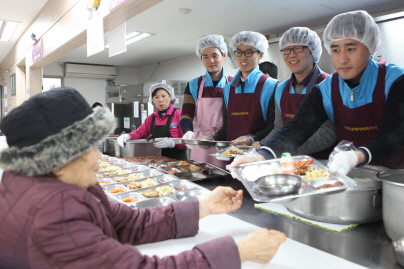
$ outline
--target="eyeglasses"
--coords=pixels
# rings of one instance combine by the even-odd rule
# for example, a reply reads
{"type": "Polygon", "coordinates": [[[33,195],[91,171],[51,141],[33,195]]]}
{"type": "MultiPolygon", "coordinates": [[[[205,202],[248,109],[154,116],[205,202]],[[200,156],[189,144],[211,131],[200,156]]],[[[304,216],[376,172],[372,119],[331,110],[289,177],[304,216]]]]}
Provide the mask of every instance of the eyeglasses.
{"type": "Polygon", "coordinates": [[[293,48],[281,49],[280,51],[282,55],[289,55],[291,52],[292,51],[295,53],[302,53],[307,46],[298,46],[293,48]]]}
{"type": "Polygon", "coordinates": [[[240,57],[244,54],[247,57],[252,57],[254,53],[257,53],[255,52],[259,53],[261,51],[256,50],[258,51],[246,50],[248,51],[234,51],[234,55],[235,53],[236,57],[240,57]]]}

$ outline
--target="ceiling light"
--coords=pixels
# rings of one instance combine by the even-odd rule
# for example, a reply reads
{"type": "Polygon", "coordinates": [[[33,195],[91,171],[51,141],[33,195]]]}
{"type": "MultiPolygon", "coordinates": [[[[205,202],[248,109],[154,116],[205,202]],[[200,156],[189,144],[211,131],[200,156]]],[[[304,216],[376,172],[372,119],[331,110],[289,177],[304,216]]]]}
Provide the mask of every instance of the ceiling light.
{"type": "MultiPolygon", "coordinates": [[[[127,35],[126,38],[126,45],[129,45],[154,35],[154,34],[147,33],[133,32],[132,33],[127,35]]],[[[105,47],[105,48],[109,48],[109,44],[108,43],[105,47]]]]}
{"type": "Polygon", "coordinates": [[[180,8],[179,11],[182,15],[186,15],[190,13],[191,11],[191,9],[185,8],[180,8]]]}
{"type": "Polygon", "coordinates": [[[13,22],[5,21],[1,21],[0,30],[0,41],[9,41],[19,23],[20,22],[13,22]]]}

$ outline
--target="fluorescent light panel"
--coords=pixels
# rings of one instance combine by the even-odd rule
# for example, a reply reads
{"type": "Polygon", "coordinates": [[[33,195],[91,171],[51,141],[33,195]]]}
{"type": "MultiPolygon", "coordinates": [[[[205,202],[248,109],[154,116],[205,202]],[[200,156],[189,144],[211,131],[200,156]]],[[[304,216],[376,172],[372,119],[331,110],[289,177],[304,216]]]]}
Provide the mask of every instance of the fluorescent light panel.
{"type": "Polygon", "coordinates": [[[0,41],[9,41],[19,23],[17,22],[13,22],[1,21],[0,30],[4,25],[4,29],[3,32],[2,32],[0,37],[0,41]]]}
{"type": "MultiPolygon", "coordinates": [[[[129,45],[142,40],[153,35],[153,34],[148,33],[132,32],[132,33],[127,35],[126,38],[126,45],[129,45]]],[[[105,48],[109,48],[109,44],[108,43],[105,47],[105,48]]]]}

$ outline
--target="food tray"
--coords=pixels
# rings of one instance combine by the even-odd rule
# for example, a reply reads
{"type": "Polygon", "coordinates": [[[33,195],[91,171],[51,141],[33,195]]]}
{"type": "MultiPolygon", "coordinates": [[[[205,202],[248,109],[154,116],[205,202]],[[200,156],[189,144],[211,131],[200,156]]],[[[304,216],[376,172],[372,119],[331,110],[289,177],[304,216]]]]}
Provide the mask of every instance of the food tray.
{"type": "MultiPolygon", "coordinates": [[[[248,176],[242,171],[248,167],[253,167],[257,171],[268,168],[270,164],[276,164],[280,166],[280,159],[273,159],[264,161],[244,164],[235,167],[234,172],[236,173],[237,177],[242,183],[255,201],[260,202],[287,202],[300,197],[312,195],[322,194],[345,191],[345,189],[358,185],[356,181],[346,176],[341,175],[337,173],[331,175],[331,177],[326,180],[302,181],[301,185],[297,193],[283,196],[271,196],[260,193],[255,186],[255,176],[251,175],[248,180],[248,176]],[[336,181],[342,181],[343,186],[328,188],[317,190],[311,187],[317,187],[328,183],[332,183],[336,181]]],[[[293,156],[293,162],[304,161],[312,159],[313,163],[309,165],[317,170],[320,169],[328,169],[324,164],[309,156],[293,156]]]]}
{"type": "Polygon", "coordinates": [[[191,145],[206,146],[216,146],[216,145],[220,147],[227,147],[229,146],[231,142],[229,141],[212,141],[208,140],[192,139],[173,138],[171,139],[177,144],[191,145]]]}
{"type": "Polygon", "coordinates": [[[229,161],[233,159],[235,157],[239,155],[243,155],[250,149],[256,147],[251,146],[237,145],[233,145],[224,148],[214,153],[211,153],[208,155],[216,157],[216,159],[225,161],[229,161]],[[243,150],[243,153],[239,154],[223,155],[224,152],[232,148],[233,147],[243,150]]]}
{"type": "Polygon", "coordinates": [[[190,166],[191,165],[177,166],[164,166],[160,168],[160,170],[170,174],[169,170],[174,170],[178,172],[176,173],[172,173],[172,174],[181,179],[186,179],[192,181],[207,179],[207,178],[220,177],[225,176],[229,174],[228,172],[218,167],[211,164],[205,163],[198,163],[197,165],[202,168],[201,170],[197,171],[181,171],[185,169],[189,170],[190,166]]]}
{"type": "Polygon", "coordinates": [[[194,199],[199,199],[209,194],[210,191],[191,182],[187,180],[179,180],[171,182],[162,184],[160,185],[122,193],[111,195],[117,202],[125,204],[134,208],[142,209],[162,205],[166,205],[171,203],[175,201],[180,201],[194,199]],[[167,195],[153,198],[147,198],[140,194],[146,191],[151,189],[155,189],[158,187],[162,187],[165,186],[172,187],[174,188],[172,193],[167,195]],[[139,200],[138,202],[130,203],[125,203],[121,200],[124,198],[130,198],[128,197],[134,198],[139,200]],[[182,186],[186,186],[187,190],[178,190],[173,187],[177,187],[182,186]]]}
{"type": "MultiPolygon", "coordinates": [[[[101,178],[96,180],[99,182],[106,181],[110,183],[108,184],[121,184],[125,185],[129,183],[130,182],[141,182],[150,178],[151,179],[153,179],[156,183],[156,185],[174,181],[180,179],[172,175],[168,175],[164,174],[165,175],[161,175],[152,177],[146,177],[143,175],[139,178],[134,180],[124,181],[119,182],[115,181],[114,180],[111,176],[111,178],[101,178]]],[[[109,185],[106,183],[104,184],[102,184],[102,186],[109,185]]]]}

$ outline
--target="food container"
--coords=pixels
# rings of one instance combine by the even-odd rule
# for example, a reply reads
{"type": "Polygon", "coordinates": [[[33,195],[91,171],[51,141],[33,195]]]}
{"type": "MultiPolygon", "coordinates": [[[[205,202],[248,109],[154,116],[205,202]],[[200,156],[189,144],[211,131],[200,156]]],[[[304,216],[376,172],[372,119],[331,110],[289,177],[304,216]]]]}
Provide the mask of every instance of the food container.
{"type": "Polygon", "coordinates": [[[283,204],[289,211],[297,215],[310,219],[323,222],[342,224],[357,224],[373,222],[382,219],[382,182],[377,178],[377,174],[382,168],[376,168],[369,166],[355,168],[347,175],[357,181],[357,186],[348,187],[344,192],[338,193],[326,193],[322,195],[318,195],[303,197],[283,204]]]}
{"type": "MultiPolygon", "coordinates": [[[[242,183],[255,201],[260,202],[280,202],[285,203],[292,200],[306,196],[317,196],[321,194],[340,192],[345,190],[349,187],[356,185],[355,181],[348,177],[336,174],[324,180],[321,185],[338,181],[342,182],[342,186],[331,187],[322,189],[317,189],[320,185],[314,181],[302,181],[297,193],[279,196],[280,195],[268,195],[260,192],[255,185],[255,181],[262,176],[269,175],[271,172],[271,167],[274,166],[279,167],[275,170],[279,170],[280,159],[274,159],[265,161],[243,164],[232,169],[236,176],[242,183]]],[[[296,156],[292,158],[295,162],[311,160],[314,161],[309,165],[318,171],[321,169],[325,170],[327,169],[325,165],[309,156],[296,156]]]]}
{"type": "Polygon", "coordinates": [[[259,178],[255,181],[255,186],[260,193],[267,195],[285,195],[290,194],[297,193],[301,185],[301,179],[298,175],[282,174],[277,174],[273,175],[264,176],[259,178]]]}
{"type": "Polygon", "coordinates": [[[197,146],[216,146],[216,149],[219,150],[221,149],[229,146],[231,142],[229,141],[212,141],[208,140],[192,139],[172,138],[175,143],[178,144],[190,145],[197,146]]]}
{"type": "Polygon", "coordinates": [[[110,135],[106,137],[103,143],[103,153],[105,154],[109,154],[113,156],[115,155],[115,150],[114,143],[113,141],[109,141],[110,137],[112,140],[116,140],[118,136],[116,135],[110,135]]]}
{"type": "Polygon", "coordinates": [[[383,220],[385,229],[388,236],[393,240],[404,237],[404,173],[404,169],[398,170],[393,170],[381,172],[377,175],[383,182],[383,220]]]}
{"type": "Polygon", "coordinates": [[[124,143],[124,147],[121,149],[120,154],[121,157],[132,156],[130,157],[144,156],[148,156],[161,155],[161,149],[159,148],[154,147],[153,142],[148,142],[147,143],[145,139],[140,139],[136,140],[128,140],[130,141],[124,143]]]}

